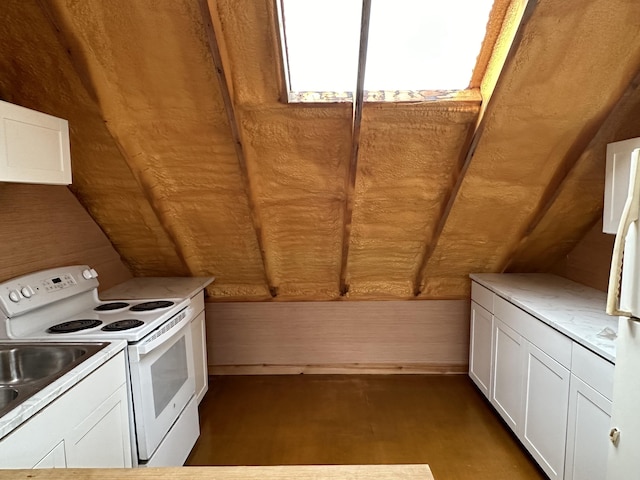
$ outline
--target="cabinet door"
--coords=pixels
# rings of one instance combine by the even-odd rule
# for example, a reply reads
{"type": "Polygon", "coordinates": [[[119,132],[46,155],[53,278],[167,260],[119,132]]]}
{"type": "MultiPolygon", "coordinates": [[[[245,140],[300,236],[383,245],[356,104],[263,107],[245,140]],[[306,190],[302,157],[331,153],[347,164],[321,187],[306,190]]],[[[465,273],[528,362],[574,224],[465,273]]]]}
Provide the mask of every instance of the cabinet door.
{"type": "Polygon", "coordinates": [[[526,342],[526,374],[524,408],[524,419],[521,440],[527,449],[546,473],[550,479],[562,479],[564,471],[564,461],[570,377],[569,370],[554,360],[535,346],[526,342]]]}
{"type": "Polygon", "coordinates": [[[71,170],[68,125],[68,121],[39,112],[5,102],[0,101],[0,181],[53,184],[71,184],[71,170]]]}
{"type": "Polygon", "coordinates": [[[518,435],[522,421],[522,397],[524,374],[524,350],[525,340],[517,333],[502,322],[499,318],[494,316],[493,327],[493,371],[492,388],[490,400],[498,412],[513,431],[518,435]]]}
{"type": "Polygon", "coordinates": [[[484,394],[488,398],[490,398],[491,371],[492,323],[492,315],[482,307],[476,303],[471,301],[470,338],[469,376],[484,394]]]}
{"type": "Polygon", "coordinates": [[[67,438],[67,466],[73,468],[79,468],[90,467],[94,468],[113,467],[123,468],[132,466],[129,436],[129,425],[126,387],[123,385],[111,396],[106,400],[80,424],[74,428],[67,438]]]}
{"type": "Polygon", "coordinates": [[[37,469],[64,468],[68,465],[66,465],[65,448],[64,441],[61,441],[43,458],[32,468],[37,469]]]}
{"type": "Polygon", "coordinates": [[[606,478],[609,439],[608,435],[610,428],[612,402],[572,374],[570,384],[565,471],[565,480],[581,480],[602,479],[606,478]]]}
{"type": "Polygon", "coordinates": [[[199,404],[208,389],[208,376],[207,353],[205,315],[204,310],[191,322],[191,329],[193,344],[195,378],[196,396],[199,404]]]}

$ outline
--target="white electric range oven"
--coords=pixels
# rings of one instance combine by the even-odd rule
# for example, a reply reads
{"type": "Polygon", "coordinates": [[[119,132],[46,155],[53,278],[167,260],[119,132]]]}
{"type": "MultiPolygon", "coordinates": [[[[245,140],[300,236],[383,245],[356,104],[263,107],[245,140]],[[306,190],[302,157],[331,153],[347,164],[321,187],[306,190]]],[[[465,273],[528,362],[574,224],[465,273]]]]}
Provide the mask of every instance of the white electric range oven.
{"type": "Polygon", "coordinates": [[[96,271],[85,265],[64,267],[37,272],[0,283],[0,339],[35,341],[103,341],[124,339],[128,342],[127,350],[129,374],[130,409],[135,436],[133,457],[138,459],[137,466],[182,466],[199,435],[199,430],[190,324],[194,314],[189,298],[180,298],[110,301],[100,301],[97,292],[98,283],[96,271]]]}

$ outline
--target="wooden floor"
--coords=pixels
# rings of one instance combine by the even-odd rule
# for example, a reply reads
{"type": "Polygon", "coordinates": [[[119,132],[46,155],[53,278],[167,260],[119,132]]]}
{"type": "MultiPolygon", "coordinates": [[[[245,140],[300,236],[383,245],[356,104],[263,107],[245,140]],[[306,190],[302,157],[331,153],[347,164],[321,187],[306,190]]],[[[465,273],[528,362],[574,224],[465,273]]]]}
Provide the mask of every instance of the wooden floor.
{"type": "Polygon", "coordinates": [[[386,464],[429,463],[436,480],[498,480],[545,479],[466,376],[426,375],[291,375],[286,376],[223,376],[210,378],[210,388],[201,405],[201,435],[186,465],[386,464]]]}

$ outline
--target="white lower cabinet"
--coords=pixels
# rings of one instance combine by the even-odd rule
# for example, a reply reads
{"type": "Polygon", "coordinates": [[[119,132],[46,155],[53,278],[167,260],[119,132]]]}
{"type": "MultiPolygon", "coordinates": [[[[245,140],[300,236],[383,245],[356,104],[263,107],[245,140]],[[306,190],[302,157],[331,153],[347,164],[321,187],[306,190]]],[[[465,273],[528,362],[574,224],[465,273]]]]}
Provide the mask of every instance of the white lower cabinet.
{"type": "Polygon", "coordinates": [[[471,318],[470,377],[551,480],[600,480],[606,477],[614,365],[555,330],[533,316],[475,283],[472,289],[471,318]],[[489,388],[484,387],[489,378],[489,388]]]}
{"type": "Polygon", "coordinates": [[[492,356],[491,352],[492,338],[492,314],[476,303],[472,301],[471,308],[471,319],[469,369],[469,374],[471,378],[482,392],[488,397],[490,393],[492,356]]]}
{"type": "Polygon", "coordinates": [[[61,441],[37,463],[32,467],[37,469],[54,468],[66,468],[66,461],[65,448],[64,441],[61,441]]]}
{"type": "Polygon", "coordinates": [[[126,383],[124,351],[114,357],[0,441],[0,468],[21,468],[90,467],[132,467],[126,383]]]}
{"type": "Polygon", "coordinates": [[[525,344],[521,336],[496,317],[494,318],[493,339],[493,383],[490,401],[509,426],[516,434],[520,433],[522,422],[522,388],[524,376],[523,363],[525,344]]]}
{"type": "Polygon", "coordinates": [[[571,378],[569,401],[569,414],[567,426],[567,439],[565,469],[565,480],[579,480],[606,479],[608,444],[609,446],[608,434],[610,427],[612,402],[573,374],[571,378]]]}
{"type": "Polygon", "coordinates": [[[563,479],[564,467],[564,460],[570,377],[570,371],[532,344],[527,342],[526,347],[526,358],[523,423],[520,438],[524,445],[551,480],[563,479]]]}
{"type": "Polygon", "coordinates": [[[204,291],[202,291],[192,298],[192,304],[197,314],[191,323],[191,328],[195,377],[196,397],[199,404],[208,390],[208,370],[207,353],[206,330],[204,303],[204,291]]]}
{"type": "Polygon", "coordinates": [[[128,440],[129,430],[122,420],[128,416],[127,403],[127,394],[126,387],[122,386],[83,421],[70,432],[67,439],[66,454],[67,466],[80,468],[84,467],[113,466],[126,466],[131,463],[130,444],[128,440]]]}
{"type": "Polygon", "coordinates": [[[565,480],[581,480],[602,479],[606,477],[611,421],[614,366],[581,346],[574,344],[572,355],[572,370],[569,400],[569,412],[567,426],[567,442],[565,468],[565,480]]]}

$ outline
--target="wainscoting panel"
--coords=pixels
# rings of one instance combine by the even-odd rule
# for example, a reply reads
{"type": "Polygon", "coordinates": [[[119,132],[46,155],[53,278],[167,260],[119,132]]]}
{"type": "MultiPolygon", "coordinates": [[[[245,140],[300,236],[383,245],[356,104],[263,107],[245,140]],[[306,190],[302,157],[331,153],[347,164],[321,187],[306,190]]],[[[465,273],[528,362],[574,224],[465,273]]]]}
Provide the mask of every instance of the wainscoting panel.
{"type": "Polygon", "coordinates": [[[465,300],[426,300],[419,301],[288,302],[210,303],[206,305],[209,369],[210,374],[287,374],[310,373],[465,373],[468,367],[469,321],[469,302],[465,300]]]}

